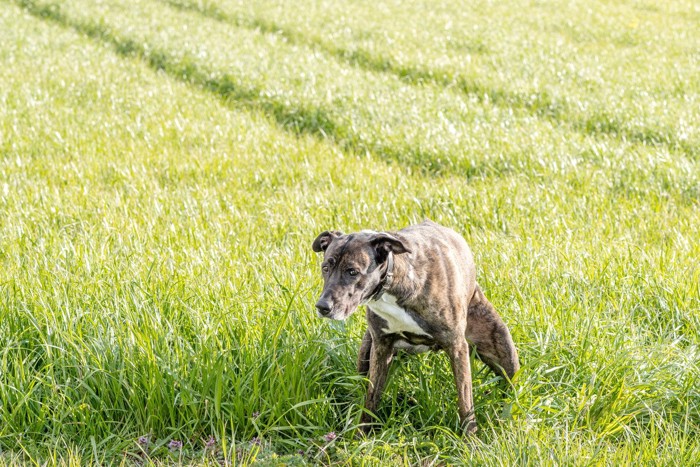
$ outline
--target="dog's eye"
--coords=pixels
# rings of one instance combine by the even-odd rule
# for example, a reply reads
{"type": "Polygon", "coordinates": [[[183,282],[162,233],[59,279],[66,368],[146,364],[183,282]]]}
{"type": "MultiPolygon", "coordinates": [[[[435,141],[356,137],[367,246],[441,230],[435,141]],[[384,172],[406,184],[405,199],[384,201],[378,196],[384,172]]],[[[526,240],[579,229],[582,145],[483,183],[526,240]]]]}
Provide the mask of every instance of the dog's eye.
{"type": "Polygon", "coordinates": [[[329,269],[329,267],[327,266],[323,266],[322,268],[322,272],[324,273],[328,273],[329,269]]]}
{"type": "Polygon", "coordinates": [[[352,276],[356,276],[358,274],[358,270],[354,269],[348,269],[348,274],[352,276]]]}

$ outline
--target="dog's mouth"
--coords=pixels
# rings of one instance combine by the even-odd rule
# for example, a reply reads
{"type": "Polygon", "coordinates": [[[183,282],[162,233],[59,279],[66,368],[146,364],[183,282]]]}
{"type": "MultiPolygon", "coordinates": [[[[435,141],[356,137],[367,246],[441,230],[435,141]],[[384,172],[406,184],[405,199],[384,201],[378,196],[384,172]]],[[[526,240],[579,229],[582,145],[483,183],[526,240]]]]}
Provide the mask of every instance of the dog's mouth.
{"type": "Polygon", "coordinates": [[[340,321],[344,321],[357,310],[358,306],[346,306],[344,307],[340,307],[336,309],[332,309],[328,314],[324,315],[319,311],[317,310],[317,317],[328,319],[340,321]]]}
{"type": "Polygon", "coordinates": [[[349,293],[347,289],[341,289],[333,291],[324,290],[316,304],[317,317],[341,321],[345,320],[355,313],[359,307],[365,305],[370,302],[373,296],[370,292],[368,296],[366,290],[357,293],[349,293]]]}

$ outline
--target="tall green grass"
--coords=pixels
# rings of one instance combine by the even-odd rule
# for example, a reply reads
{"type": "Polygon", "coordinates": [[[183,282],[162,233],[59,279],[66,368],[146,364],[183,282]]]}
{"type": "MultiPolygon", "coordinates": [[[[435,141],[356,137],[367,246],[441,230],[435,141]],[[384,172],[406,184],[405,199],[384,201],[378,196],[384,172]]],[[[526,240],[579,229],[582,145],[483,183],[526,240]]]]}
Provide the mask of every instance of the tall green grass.
{"type": "Polygon", "coordinates": [[[698,110],[694,19],[698,13],[692,3],[644,4],[436,4],[300,3],[78,0],[55,3],[30,0],[0,3],[0,230],[0,463],[218,462],[420,464],[697,464],[700,459],[700,379],[698,338],[700,322],[698,110]],[[321,283],[310,242],[324,229],[398,228],[428,217],[463,233],[478,256],[479,281],[512,330],[524,367],[506,391],[477,363],[475,387],[479,435],[465,440],[459,430],[451,371],[443,354],[398,358],[379,414],[385,425],[368,439],[354,438],[366,382],[355,374],[354,360],[364,325],[361,313],[342,324],[318,320],[312,308],[321,283]]]}

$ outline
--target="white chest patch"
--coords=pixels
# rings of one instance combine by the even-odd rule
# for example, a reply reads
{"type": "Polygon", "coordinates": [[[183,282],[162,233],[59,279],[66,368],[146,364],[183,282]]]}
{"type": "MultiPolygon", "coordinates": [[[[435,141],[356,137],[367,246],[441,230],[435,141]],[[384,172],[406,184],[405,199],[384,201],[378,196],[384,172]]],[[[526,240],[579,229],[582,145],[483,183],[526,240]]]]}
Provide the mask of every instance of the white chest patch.
{"type": "Polygon", "coordinates": [[[397,304],[396,297],[385,293],[377,301],[369,301],[368,304],[372,311],[387,322],[387,327],[381,330],[387,334],[408,332],[414,334],[423,335],[432,337],[421,328],[418,324],[406,311],[406,310],[397,304]]]}

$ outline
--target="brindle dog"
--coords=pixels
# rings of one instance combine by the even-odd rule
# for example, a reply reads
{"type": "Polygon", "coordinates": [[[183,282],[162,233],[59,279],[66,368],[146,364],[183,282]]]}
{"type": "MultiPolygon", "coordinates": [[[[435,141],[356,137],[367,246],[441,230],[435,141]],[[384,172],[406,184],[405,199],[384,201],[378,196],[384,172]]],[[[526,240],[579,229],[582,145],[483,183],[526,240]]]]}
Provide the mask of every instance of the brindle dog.
{"type": "Polygon", "coordinates": [[[478,357],[497,374],[512,378],[519,368],[518,356],[509,330],[476,283],[476,270],[472,254],[465,240],[454,231],[429,221],[394,232],[363,231],[347,235],[337,231],[321,233],[313,243],[313,251],[325,253],[322,265],[324,288],[316,307],[321,317],[344,320],[361,305],[366,305],[366,315],[369,325],[361,344],[358,360],[358,370],[362,375],[370,374],[365,406],[366,410],[361,417],[361,431],[369,432],[371,416],[376,410],[386,382],[389,365],[397,349],[413,352],[444,350],[449,356],[457,388],[459,413],[464,428],[469,434],[476,431],[469,352],[475,349],[478,357]]]}

